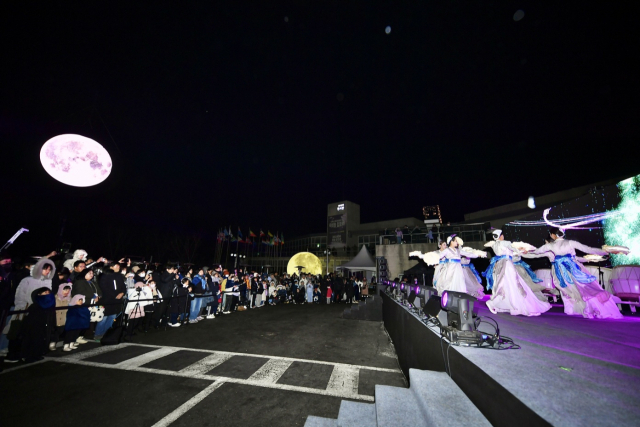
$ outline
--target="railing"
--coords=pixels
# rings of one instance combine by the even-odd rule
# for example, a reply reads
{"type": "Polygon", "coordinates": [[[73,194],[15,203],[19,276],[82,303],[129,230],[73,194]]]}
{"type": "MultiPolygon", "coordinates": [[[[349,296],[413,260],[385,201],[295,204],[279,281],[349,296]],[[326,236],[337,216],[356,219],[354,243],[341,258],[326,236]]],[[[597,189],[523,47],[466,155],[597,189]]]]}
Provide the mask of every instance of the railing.
{"type": "MultiPolygon", "coordinates": [[[[458,236],[464,241],[482,242],[486,241],[486,232],[483,230],[449,230],[445,231],[441,228],[436,232],[432,232],[430,236],[427,231],[422,230],[406,233],[403,232],[401,239],[401,243],[407,244],[416,243],[437,243],[440,241],[445,241],[448,236],[455,233],[458,236]]],[[[393,234],[384,234],[380,235],[378,244],[383,245],[397,244],[398,242],[397,236],[394,232],[393,234]]],[[[446,227],[450,229],[454,227],[446,227]]]]}

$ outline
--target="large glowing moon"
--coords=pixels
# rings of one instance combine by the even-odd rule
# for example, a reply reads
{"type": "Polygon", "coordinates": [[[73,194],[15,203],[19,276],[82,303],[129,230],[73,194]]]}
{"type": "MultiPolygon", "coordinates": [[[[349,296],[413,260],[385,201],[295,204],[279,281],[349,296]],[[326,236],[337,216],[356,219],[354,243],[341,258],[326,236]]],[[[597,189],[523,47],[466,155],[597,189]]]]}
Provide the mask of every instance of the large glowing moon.
{"type": "Polygon", "coordinates": [[[319,258],[313,254],[309,252],[301,252],[296,254],[292,257],[288,263],[287,268],[287,272],[290,276],[295,273],[298,274],[299,270],[295,267],[300,266],[304,266],[301,273],[309,273],[315,275],[322,274],[322,266],[321,262],[319,258]]]}
{"type": "Polygon", "coordinates": [[[109,176],[112,166],[111,157],[104,147],[92,139],[78,135],[70,134],[63,134],[50,139],[42,146],[40,154],[41,163],[46,172],[58,181],[71,186],[86,187],[99,184],[109,176]]]}

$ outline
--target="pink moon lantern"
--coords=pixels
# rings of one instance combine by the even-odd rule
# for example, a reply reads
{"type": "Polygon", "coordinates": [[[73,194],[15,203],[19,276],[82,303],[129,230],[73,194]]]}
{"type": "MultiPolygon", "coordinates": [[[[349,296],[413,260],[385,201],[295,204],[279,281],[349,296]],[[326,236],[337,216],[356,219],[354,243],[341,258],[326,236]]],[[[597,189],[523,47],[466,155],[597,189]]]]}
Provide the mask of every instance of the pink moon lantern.
{"type": "Polygon", "coordinates": [[[77,187],[87,187],[96,185],[104,181],[110,174],[112,167],[111,157],[104,147],[94,140],[83,136],[72,134],[64,134],[51,138],[42,146],[40,154],[40,161],[46,172],[58,181],[64,184],[77,187]]]}

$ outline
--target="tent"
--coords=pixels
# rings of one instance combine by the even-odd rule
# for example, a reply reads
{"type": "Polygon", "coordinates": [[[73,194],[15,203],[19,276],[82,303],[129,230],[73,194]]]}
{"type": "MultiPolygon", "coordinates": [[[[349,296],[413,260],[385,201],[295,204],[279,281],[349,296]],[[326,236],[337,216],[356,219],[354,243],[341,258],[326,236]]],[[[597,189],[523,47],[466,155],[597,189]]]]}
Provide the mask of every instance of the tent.
{"type": "Polygon", "coordinates": [[[370,255],[365,245],[363,245],[360,251],[353,259],[346,263],[336,267],[336,269],[347,269],[353,271],[369,271],[376,272],[376,262],[374,258],[370,255]]]}

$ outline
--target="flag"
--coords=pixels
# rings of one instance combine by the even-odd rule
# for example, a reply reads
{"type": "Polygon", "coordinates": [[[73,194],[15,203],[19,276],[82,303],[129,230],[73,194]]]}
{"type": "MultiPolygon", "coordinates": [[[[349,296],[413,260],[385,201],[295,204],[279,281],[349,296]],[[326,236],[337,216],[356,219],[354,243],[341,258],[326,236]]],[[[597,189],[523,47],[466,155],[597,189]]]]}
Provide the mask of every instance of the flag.
{"type": "Polygon", "coordinates": [[[238,236],[240,239],[241,241],[243,237],[243,236],[241,232],[240,227],[238,227],[238,236]]]}
{"type": "Polygon", "coordinates": [[[265,236],[264,232],[260,229],[260,237],[261,237],[265,236]]]}
{"type": "Polygon", "coordinates": [[[283,244],[285,243],[283,233],[282,232],[281,237],[280,241],[282,245],[283,244]]]}
{"type": "Polygon", "coordinates": [[[277,244],[281,241],[280,240],[277,235],[273,238],[274,243],[277,244]]]}
{"type": "Polygon", "coordinates": [[[253,237],[254,238],[258,236],[254,235],[256,234],[252,232],[250,228],[249,233],[249,237],[253,237]]]}
{"type": "Polygon", "coordinates": [[[229,236],[229,233],[225,227],[224,229],[224,236],[227,237],[229,236]]]}
{"type": "Polygon", "coordinates": [[[269,237],[273,237],[273,235],[269,230],[268,233],[267,233],[269,237]]]}
{"type": "Polygon", "coordinates": [[[237,242],[237,240],[232,234],[231,237],[231,242],[237,242]]]}

